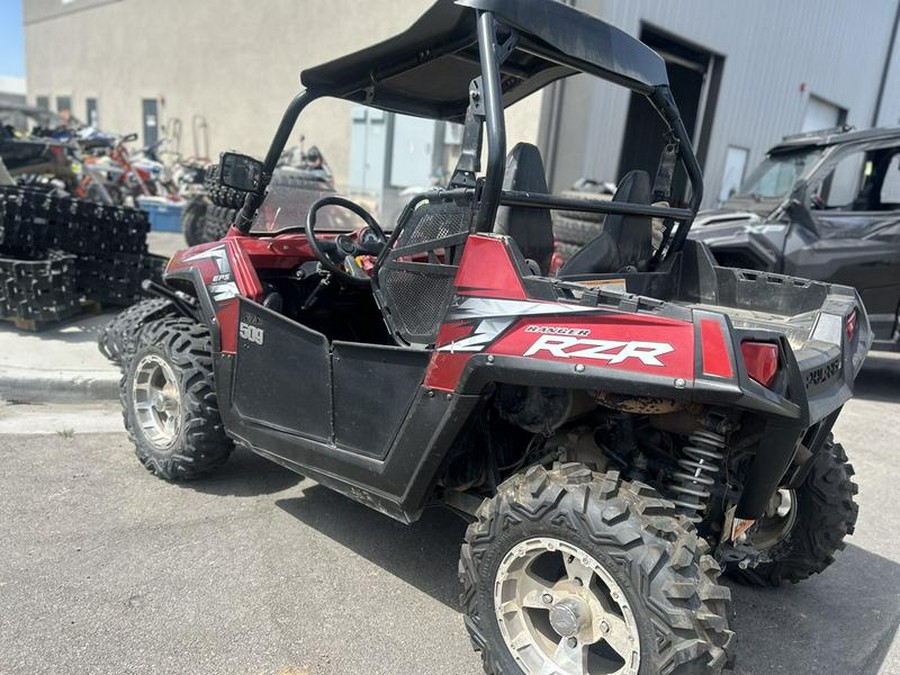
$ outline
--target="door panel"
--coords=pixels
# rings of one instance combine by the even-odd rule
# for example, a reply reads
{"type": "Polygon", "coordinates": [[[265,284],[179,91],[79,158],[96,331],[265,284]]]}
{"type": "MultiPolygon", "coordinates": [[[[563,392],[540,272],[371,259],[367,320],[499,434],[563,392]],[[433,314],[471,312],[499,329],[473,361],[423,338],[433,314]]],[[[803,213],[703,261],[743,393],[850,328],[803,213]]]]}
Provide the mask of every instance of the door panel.
{"type": "Polygon", "coordinates": [[[149,146],[158,142],[159,136],[158,101],[155,99],[142,99],[143,138],[144,146],[149,146]]]}
{"type": "Polygon", "coordinates": [[[334,426],[335,440],[338,446],[380,459],[386,456],[392,441],[422,381],[430,356],[430,352],[374,345],[368,345],[334,341],[332,367],[333,373],[334,426]]]}
{"type": "MultiPolygon", "coordinates": [[[[240,320],[232,399],[237,413],[258,426],[269,427],[328,442],[331,438],[331,379],[328,341],[325,336],[245,298],[241,298],[239,310],[240,320]]],[[[251,431],[247,440],[254,441],[251,431]]]]}

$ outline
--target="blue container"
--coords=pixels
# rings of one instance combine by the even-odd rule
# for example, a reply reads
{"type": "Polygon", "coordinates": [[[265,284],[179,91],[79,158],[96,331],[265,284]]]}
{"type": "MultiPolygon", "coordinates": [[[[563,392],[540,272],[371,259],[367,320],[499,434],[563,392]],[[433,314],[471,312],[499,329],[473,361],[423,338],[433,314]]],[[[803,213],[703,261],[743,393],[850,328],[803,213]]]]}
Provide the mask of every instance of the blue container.
{"type": "Polygon", "coordinates": [[[138,207],[148,213],[152,231],[181,232],[181,216],[184,207],[184,203],[175,203],[163,197],[141,197],[137,199],[138,207]]]}

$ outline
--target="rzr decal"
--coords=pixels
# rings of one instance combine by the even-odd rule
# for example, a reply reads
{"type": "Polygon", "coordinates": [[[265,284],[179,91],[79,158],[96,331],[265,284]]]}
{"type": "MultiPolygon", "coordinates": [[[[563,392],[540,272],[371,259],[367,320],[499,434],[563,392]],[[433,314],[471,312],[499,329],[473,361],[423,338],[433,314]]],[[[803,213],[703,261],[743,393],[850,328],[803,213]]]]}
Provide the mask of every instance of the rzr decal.
{"type": "Polygon", "coordinates": [[[664,366],[659,357],[674,351],[674,347],[666,343],[636,341],[626,342],[609,340],[581,339],[575,337],[542,335],[524,352],[523,356],[532,356],[544,352],[557,358],[576,358],[606,361],[611,365],[621,363],[629,359],[635,359],[648,366],[664,366]]]}

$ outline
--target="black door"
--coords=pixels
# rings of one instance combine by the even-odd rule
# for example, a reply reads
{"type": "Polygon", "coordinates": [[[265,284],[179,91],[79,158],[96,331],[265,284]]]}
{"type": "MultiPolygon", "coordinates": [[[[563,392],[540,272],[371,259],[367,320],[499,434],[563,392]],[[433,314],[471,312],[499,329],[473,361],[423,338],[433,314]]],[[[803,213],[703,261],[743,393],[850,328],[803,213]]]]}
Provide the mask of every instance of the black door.
{"type": "Polygon", "coordinates": [[[235,365],[232,404],[248,428],[247,440],[265,447],[264,435],[258,435],[253,431],[268,428],[329,443],[332,437],[330,352],[327,337],[243,297],[240,302],[239,336],[235,365]]]}
{"type": "MultiPolygon", "coordinates": [[[[712,126],[722,59],[708,52],[686,44],[645,26],[641,33],[641,40],[657,51],[664,58],[672,92],[689,136],[693,142],[701,167],[704,163],[708,136],[712,126]]],[[[629,171],[657,166],[664,146],[665,124],[644,95],[632,93],[630,101],[619,166],[619,179],[629,171]]],[[[685,199],[688,182],[685,172],[679,166],[675,173],[672,192],[676,204],[685,199]]]]}
{"type": "Polygon", "coordinates": [[[155,99],[142,99],[143,138],[145,146],[150,146],[156,144],[159,139],[158,101],[155,99]]]}

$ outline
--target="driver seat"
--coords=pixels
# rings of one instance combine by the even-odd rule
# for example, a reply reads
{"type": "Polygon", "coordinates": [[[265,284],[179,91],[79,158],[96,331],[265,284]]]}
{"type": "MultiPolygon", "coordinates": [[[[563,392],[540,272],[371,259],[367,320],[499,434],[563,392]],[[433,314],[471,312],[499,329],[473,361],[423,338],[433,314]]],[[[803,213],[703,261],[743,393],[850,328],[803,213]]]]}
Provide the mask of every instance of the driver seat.
{"type": "MultiPolygon", "coordinates": [[[[554,248],[551,212],[546,209],[519,207],[499,206],[497,213],[493,233],[507,235],[515,241],[524,257],[536,263],[541,275],[548,275],[554,248]]],[[[536,146],[528,143],[519,143],[508,153],[503,190],[525,191],[543,194],[549,193],[544,165],[540,151],[536,146]]]]}
{"type": "MultiPolygon", "coordinates": [[[[602,231],[572,256],[559,270],[558,277],[621,272],[630,267],[639,270],[645,267],[652,256],[652,220],[651,216],[635,215],[607,214],[602,231]]],[[[611,202],[651,205],[651,183],[649,174],[642,170],[632,170],[621,179],[611,202]]]]}

